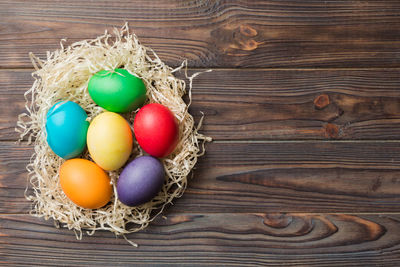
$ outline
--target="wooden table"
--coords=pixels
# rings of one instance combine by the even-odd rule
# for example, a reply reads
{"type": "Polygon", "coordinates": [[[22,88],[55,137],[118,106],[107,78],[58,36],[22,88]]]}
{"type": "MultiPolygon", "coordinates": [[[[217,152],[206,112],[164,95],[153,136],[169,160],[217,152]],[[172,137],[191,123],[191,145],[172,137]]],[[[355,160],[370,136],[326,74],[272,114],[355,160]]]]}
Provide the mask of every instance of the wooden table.
{"type": "Polygon", "coordinates": [[[144,264],[161,265],[242,265],[389,266],[400,266],[400,0],[354,1],[290,0],[282,1],[51,1],[37,0],[33,1],[0,1],[0,262],[4,264],[47,265],[106,265],[111,266],[144,264]],[[101,35],[104,30],[122,26],[125,20],[144,44],[153,48],[169,66],[177,66],[186,58],[192,71],[212,68],[213,72],[201,75],[194,83],[192,113],[198,121],[201,111],[205,112],[203,133],[214,137],[214,142],[207,145],[207,153],[199,162],[184,196],[164,213],[167,219],[159,217],[147,230],[127,236],[139,244],[139,248],[130,247],[124,239],[107,232],[97,232],[94,236],[78,241],[72,231],[54,228],[53,222],[29,216],[30,204],[23,196],[26,180],[25,168],[33,149],[25,143],[16,146],[17,135],[14,131],[17,115],[25,110],[23,94],[32,84],[32,66],[28,57],[30,50],[44,59],[47,50],[57,50],[60,38],[68,38],[68,43],[101,35]]]}

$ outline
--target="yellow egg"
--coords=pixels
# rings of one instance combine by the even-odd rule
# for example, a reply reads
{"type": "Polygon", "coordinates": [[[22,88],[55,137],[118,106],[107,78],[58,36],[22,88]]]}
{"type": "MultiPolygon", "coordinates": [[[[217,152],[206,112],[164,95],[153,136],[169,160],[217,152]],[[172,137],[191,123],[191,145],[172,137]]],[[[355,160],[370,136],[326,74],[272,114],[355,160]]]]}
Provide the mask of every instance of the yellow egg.
{"type": "Polygon", "coordinates": [[[87,146],[92,159],[102,168],[109,171],[118,169],[125,164],[131,154],[133,142],[132,137],[132,132],[129,124],[121,115],[111,112],[104,112],[94,118],[89,127],[87,134],[87,146]]]}

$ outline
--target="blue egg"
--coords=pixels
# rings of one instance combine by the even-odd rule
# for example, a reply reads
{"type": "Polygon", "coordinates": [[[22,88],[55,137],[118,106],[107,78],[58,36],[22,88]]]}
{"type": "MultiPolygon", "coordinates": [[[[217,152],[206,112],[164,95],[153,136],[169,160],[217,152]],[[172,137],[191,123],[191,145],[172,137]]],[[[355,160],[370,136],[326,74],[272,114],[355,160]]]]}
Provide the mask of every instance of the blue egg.
{"type": "Polygon", "coordinates": [[[86,119],[87,115],[84,109],[80,107],[77,103],[70,101],[61,101],[51,107],[47,114],[46,122],[47,142],[54,153],[63,158],[68,159],[76,157],[82,153],[86,146],[86,140],[89,123],[86,119]]]}

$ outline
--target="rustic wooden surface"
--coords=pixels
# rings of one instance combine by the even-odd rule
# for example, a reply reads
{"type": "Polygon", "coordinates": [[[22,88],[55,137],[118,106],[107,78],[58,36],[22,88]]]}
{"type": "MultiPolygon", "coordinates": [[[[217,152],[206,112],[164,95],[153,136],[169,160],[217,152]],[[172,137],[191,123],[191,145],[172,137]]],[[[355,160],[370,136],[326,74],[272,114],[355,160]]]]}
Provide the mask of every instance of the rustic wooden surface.
{"type": "Polygon", "coordinates": [[[6,265],[97,265],[119,266],[148,264],[161,266],[192,265],[351,266],[400,266],[400,0],[371,1],[295,1],[39,1],[0,1],[0,263],[6,265]],[[211,68],[213,72],[200,75],[194,82],[192,114],[198,119],[202,110],[206,115],[203,132],[216,140],[207,145],[207,153],[199,162],[185,194],[159,218],[142,232],[127,236],[140,244],[139,248],[134,248],[107,232],[99,232],[78,242],[71,230],[54,228],[53,222],[29,216],[30,204],[24,197],[26,182],[25,168],[33,149],[24,142],[20,146],[14,142],[18,137],[14,130],[17,115],[24,111],[24,93],[32,84],[32,68],[27,53],[31,51],[42,57],[50,50],[58,49],[60,38],[67,38],[67,43],[100,35],[106,29],[121,25],[128,22],[143,43],[151,47],[171,66],[177,66],[187,57],[191,72],[211,68]]]}

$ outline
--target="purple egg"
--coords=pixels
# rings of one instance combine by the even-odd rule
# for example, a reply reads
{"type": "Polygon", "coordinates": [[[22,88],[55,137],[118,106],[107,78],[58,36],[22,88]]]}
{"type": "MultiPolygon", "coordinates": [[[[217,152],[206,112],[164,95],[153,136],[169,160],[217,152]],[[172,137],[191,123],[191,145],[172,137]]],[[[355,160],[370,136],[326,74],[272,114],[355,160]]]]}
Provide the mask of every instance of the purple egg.
{"type": "Polygon", "coordinates": [[[157,195],[161,189],[164,181],[164,169],[162,163],[156,158],[149,156],[142,156],[135,159],[126,166],[121,173],[117,183],[117,191],[119,200],[124,204],[128,206],[136,206],[147,202],[157,195]]]}

